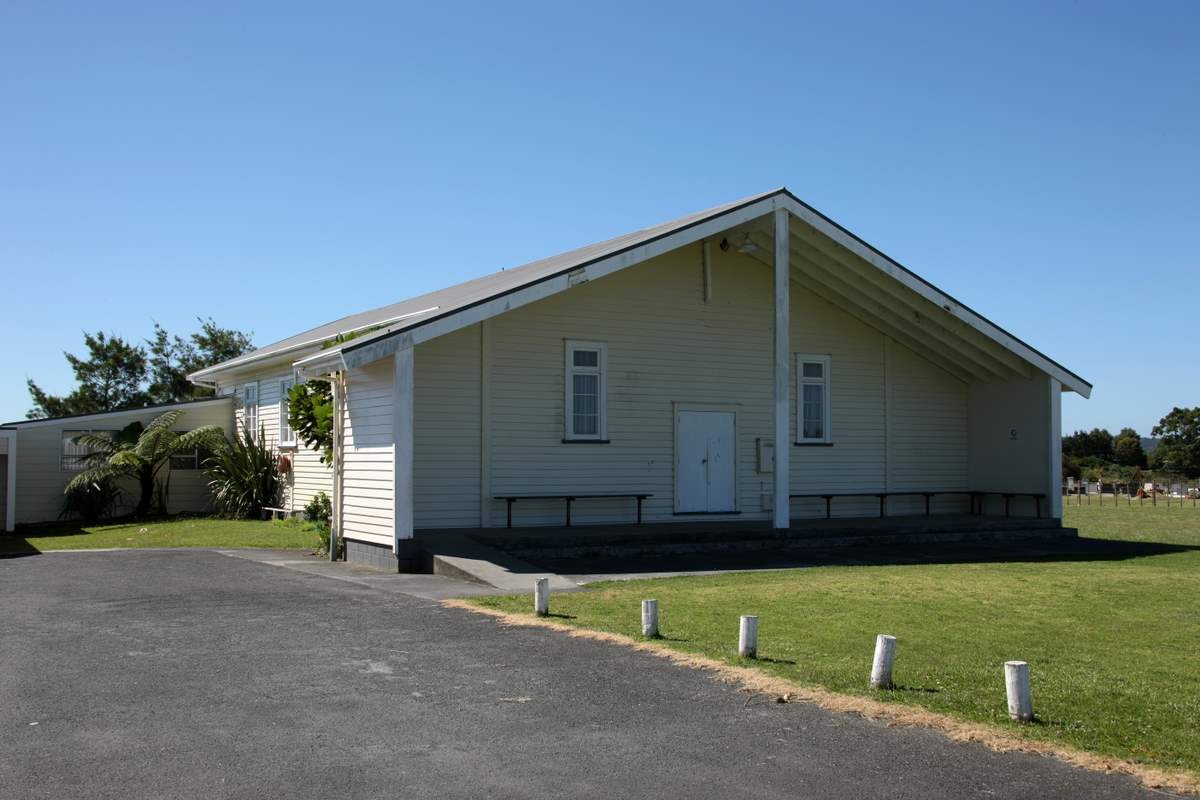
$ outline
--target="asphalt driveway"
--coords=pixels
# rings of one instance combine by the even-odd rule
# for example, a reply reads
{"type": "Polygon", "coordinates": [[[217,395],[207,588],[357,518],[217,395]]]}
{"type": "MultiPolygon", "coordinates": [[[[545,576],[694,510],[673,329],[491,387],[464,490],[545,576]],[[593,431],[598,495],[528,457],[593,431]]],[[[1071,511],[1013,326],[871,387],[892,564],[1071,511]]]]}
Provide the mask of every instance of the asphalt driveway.
{"type": "Polygon", "coordinates": [[[427,600],[213,553],[124,551],[0,559],[0,798],[119,798],[598,797],[775,798],[1162,797],[1127,778],[1081,771],[1041,756],[995,753],[979,745],[952,743],[932,731],[897,728],[800,704],[777,705],[646,654],[541,629],[513,628],[427,600]]]}

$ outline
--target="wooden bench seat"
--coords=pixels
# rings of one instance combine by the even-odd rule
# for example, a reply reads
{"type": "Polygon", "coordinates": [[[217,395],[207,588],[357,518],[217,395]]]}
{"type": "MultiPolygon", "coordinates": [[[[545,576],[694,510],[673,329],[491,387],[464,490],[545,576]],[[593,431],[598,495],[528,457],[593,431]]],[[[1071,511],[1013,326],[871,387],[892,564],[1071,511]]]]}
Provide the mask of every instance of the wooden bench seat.
{"type": "Polygon", "coordinates": [[[999,496],[1005,498],[1005,516],[1009,517],[1012,497],[1029,497],[1035,500],[1037,507],[1037,517],[1041,517],[1041,502],[1047,496],[1043,493],[964,490],[904,490],[900,491],[854,492],[830,492],[790,494],[791,499],[824,499],[826,504],[826,519],[831,518],[831,503],[834,498],[850,498],[873,497],[879,500],[879,517],[886,517],[886,502],[888,497],[925,497],[925,515],[929,516],[931,512],[930,507],[932,498],[941,495],[969,497],[971,502],[971,513],[981,515],[983,507],[982,500],[988,496],[999,496]],[[977,500],[980,501],[976,512],[977,500]]]}
{"type": "Polygon", "coordinates": [[[528,493],[496,495],[493,499],[507,501],[507,522],[506,527],[512,528],[512,512],[513,504],[519,500],[565,500],[566,508],[565,525],[571,527],[571,504],[578,499],[636,499],[637,505],[636,522],[641,525],[642,519],[642,501],[654,495],[647,493],[621,492],[612,493],[604,492],[579,492],[570,494],[528,493]]]}

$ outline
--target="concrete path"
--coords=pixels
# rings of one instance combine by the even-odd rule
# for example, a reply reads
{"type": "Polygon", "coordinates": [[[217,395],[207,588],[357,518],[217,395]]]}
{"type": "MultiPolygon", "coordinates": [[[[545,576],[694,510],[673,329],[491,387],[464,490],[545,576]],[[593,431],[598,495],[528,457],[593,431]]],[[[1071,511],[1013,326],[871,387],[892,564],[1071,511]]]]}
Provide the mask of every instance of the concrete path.
{"type": "Polygon", "coordinates": [[[980,746],[954,743],[931,731],[897,728],[800,704],[776,704],[643,653],[541,629],[505,628],[490,619],[397,592],[207,551],[52,554],[0,560],[0,798],[307,798],[424,797],[937,798],[1152,797],[1130,779],[1082,771],[1040,756],[995,753],[980,746]]]}

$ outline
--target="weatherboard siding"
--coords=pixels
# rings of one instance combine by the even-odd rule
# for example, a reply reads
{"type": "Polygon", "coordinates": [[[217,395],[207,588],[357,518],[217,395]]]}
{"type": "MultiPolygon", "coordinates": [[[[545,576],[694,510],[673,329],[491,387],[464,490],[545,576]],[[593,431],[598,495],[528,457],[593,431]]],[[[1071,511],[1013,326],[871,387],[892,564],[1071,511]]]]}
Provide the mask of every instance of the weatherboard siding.
{"type": "MultiPolygon", "coordinates": [[[[970,488],[968,470],[967,385],[906,348],[893,346],[891,368],[892,397],[889,469],[889,487],[892,491],[915,490],[966,490],[970,488]]],[[[894,498],[889,501],[889,513],[924,513],[924,498],[894,498]]],[[[932,499],[932,511],[967,511],[970,502],[964,497],[948,496],[932,499]]]]}
{"type": "Polygon", "coordinates": [[[390,544],[394,537],[393,498],[394,494],[393,397],[394,362],[390,358],[348,372],[347,381],[343,457],[343,472],[342,531],[348,538],[390,544]]]}
{"type": "MultiPolygon", "coordinates": [[[[647,520],[690,520],[674,515],[674,402],[731,407],[736,411],[736,471],[737,519],[768,519],[771,474],[758,471],[756,442],[773,437],[772,277],[768,267],[736,253],[713,252],[711,302],[703,301],[700,247],[682,249],[493,319],[491,373],[491,495],[528,492],[652,492],[643,509],[647,520]],[[606,342],[608,347],[608,444],[564,444],[564,342],[567,338],[606,342]]],[[[879,491],[887,488],[884,336],[792,282],[791,352],[831,355],[832,447],[791,447],[791,493],[879,491]]],[[[915,473],[927,463],[934,472],[920,484],[959,485],[966,481],[965,424],[938,428],[939,420],[965,420],[965,388],[945,373],[900,347],[902,365],[899,413],[892,419],[896,445],[919,452],[902,454],[893,477],[916,481],[915,473]],[[907,393],[910,379],[931,381],[931,402],[927,407],[907,393]],[[926,457],[921,437],[931,433],[936,439],[926,457]],[[947,452],[955,457],[946,463],[934,463],[947,452]]],[[[572,518],[579,522],[631,522],[634,512],[633,500],[578,500],[572,518]]],[[[562,524],[563,503],[518,501],[514,524],[562,524]]],[[[792,504],[794,517],[824,515],[824,502],[796,499],[792,504]]],[[[875,501],[841,500],[838,514],[876,513],[875,501]]],[[[493,502],[491,518],[503,525],[504,502],[493,502]]],[[[795,438],[794,375],[790,424],[795,438]]]]}
{"type": "Polygon", "coordinates": [[[441,527],[476,527],[480,521],[480,454],[481,450],[480,371],[480,326],[475,325],[416,346],[414,357],[414,525],[418,528],[441,527]]]}

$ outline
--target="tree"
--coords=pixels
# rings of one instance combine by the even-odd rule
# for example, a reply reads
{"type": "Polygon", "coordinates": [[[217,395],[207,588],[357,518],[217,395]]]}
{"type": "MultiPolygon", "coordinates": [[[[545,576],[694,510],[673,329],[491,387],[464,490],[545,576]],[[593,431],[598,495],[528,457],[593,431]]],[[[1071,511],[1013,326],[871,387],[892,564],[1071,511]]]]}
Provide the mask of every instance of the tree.
{"type": "Polygon", "coordinates": [[[158,512],[166,514],[165,499],[168,492],[171,457],[196,451],[217,449],[225,443],[222,427],[215,425],[203,426],[181,434],[171,429],[183,414],[183,410],[172,410],[161,414],[144,427],[140,422],[135,422],[115,433],[82,434],[73,440],[91,451],[81,458],[86,468],[74,477],[65,488],[64,495],[91,485],[127,478],[137,480],[140,496],[133,515],[142,517],[149,512],[156,495],[159,499],[158,512]],[[159,475],[166,466],[166,479],[160,483],[159,475]]]}
{"type": "Polygon", "coordinates": [[[1175,407],[1153,428],[1152,435],[1162,439],[1154,452],[1154,468],[1187,474],[1190,477],[1200,475],[1200,407],[1188,408],[1175,407]]]}
{"type": "Polygon", "coordinates": [[[1106,429],[1096,428],[1089,432],[1077,431],[1073,434],[1062,439],[1062,452],[1078,459],[1093,458],[1107,462],[1112,460],[1113,452],[1113,437],[1106,429]]]}
{"type": "Polygon", "coordinates": [[[304,442],[308,448],[321,451],[321,463],[332,464],[333,415],[332,384],[322,381],[314,381],[303,384],[297,384],[290,390],[288,408],[289,425],[296,433],[300,441],[304,442]]]}
{"type": "Polygon", "coordinates": [[[186,339],[177,335],[170,335],[158,322],[154,323],[154,336],[146,342],[149,350],[149,394],[153,403],[167,403],[212,396],[212,390],[190,384],[187,375],[205,367],[237,357],[253,349],[250,336],[237,330],[220,328],[212,319],[197,318],[201,328],[186,339]]]}
{"type": "Polygon", "coordinates": [[[80,385],[66,396],[54,396],[45,392],[31,378],[26,382],[35,406],[26,415],[31,419],[95,413],[147,405],[149,397],[143,386],[147,370],[146,356],[140,347],[129,343],[117,336],[109,336],[102,332],[94,334],[84,332],[84,341],[89,355],[82,357],[69,353],[64,354],[80,385]]]}
{"type": "Polygon", "coordinates": [[[83,334],[88,353],[86,357],[64,353],[80,385],[65,396],[49,395],[30,378],[27,383],[34,406],[26,415],[32,419],[86,414],[203,398],[213,395],[211,390],[190,384],[186,377],[189,373],[247,352],[252,346],[249,335],[235,330],[220,328],[211,318],[199,320],[201,329],[186,338],[171,335],[156,322],[153,337],[142,346],[102,332],[83,334]]]}
{"type": "Polygon", "coordinates": [[[1146,455],[1141,444],[1141,437],[1133,428],[1123,428],[1113,440],[1113,460],[1119,465],[1131,467],[1141,467],[1147,464],[1146,455]]]}

